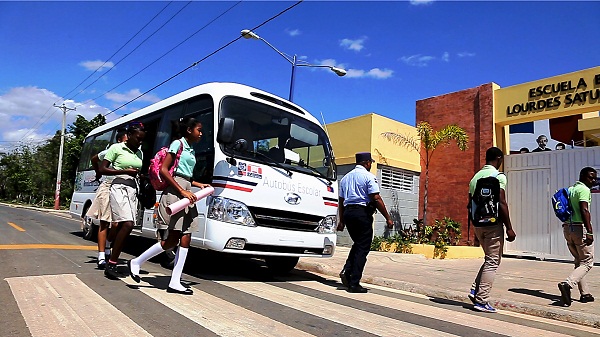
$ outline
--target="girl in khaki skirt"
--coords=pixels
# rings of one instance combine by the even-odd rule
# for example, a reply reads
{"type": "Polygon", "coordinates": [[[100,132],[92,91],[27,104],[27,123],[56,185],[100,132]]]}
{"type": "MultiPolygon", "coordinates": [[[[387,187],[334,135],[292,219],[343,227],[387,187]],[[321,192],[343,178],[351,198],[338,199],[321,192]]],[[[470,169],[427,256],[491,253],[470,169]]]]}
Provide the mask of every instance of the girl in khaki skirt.
{"type": "Polygon", "coordinates": [[[198,213],[195,203],[197,198],[191,191],[192,186],[203,188],[211,186],[197,182],[192,179],[196,158],[191,144],[198,142],[202,135],[202,124],[193,118],[187,117],[179,120],[179,132],[181,138],[174,140],[169,147],[168,154],[165,158],[160,169],[160,177],[170,185],[162,193],[158,207],[158,221],[164,225],[161,229],[169,228],[167,232],[163,231],[162,241],[152,246],[138,257],[128,262],[130,275],[135,282],[140,282],[139,272],[142,264],[158,254],[179,244],[171,277],[167,292],[190,295],[194,292],[180,283],[182,272],[191,242],[191,234],[198,229],[198,213]],[[190,199],[190,205],[181,211],[169,216],[166,211],[166,207],[184,198],[190,199]],[[172,177],[169,173],[169,169],[175,160],[180,148],[182,149],[178,164],[172,177]]]}
{"type": "Polygon", "coordinates": [[[104,272],[105,276],[111,279],[118,279],[120,275],[117,269],[117,262],[126,239],[132,231],[137,215],[137,177],[143,161],[143,154],[140,147],[145,135],[143,124],[139,122],[131,122],[127,128],[127,141],[123,143],[118,143],[111,145],[102,162],[99,168],[102,175],[115,176],[111,184],[109,196],[112,221],[118,224],[116,228],[115,238],[110,257],[106,264],[104,272]]]}

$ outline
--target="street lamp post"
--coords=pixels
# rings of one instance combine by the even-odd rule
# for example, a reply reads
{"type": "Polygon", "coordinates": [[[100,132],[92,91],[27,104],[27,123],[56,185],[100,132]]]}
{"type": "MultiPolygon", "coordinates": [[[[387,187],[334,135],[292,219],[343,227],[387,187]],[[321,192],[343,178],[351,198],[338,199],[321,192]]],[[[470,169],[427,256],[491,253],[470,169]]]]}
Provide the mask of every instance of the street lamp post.
{"type": "Polygon", "coordinates": [[[297,59],[297,55],[289,56],[280,51],[272,45],[267,41],[256,34],[250,30],[244,28],[241,32],[242,37],[249,39],[254,39],[261,40],[280,55],[287,61],[292,65],[292,70],[291,75],[289,97],[289,101],[293,101],[294,86],[295,80],[295,73],[296,67],[309,67],[324,68],[328,68],[332,71],[339,76],[343,76],[347,73],[345,69],[333,66],[327,65],[316,65],[297,59]]]}

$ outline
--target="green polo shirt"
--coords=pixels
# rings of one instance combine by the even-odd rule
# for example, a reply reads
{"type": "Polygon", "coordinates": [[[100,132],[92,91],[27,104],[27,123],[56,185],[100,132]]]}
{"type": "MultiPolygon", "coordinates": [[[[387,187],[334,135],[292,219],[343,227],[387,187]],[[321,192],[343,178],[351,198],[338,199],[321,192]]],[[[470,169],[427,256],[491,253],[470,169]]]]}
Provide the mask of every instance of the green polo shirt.
{"type": "Polygon", "coordinates": [[[138,148],[136,152],[132,151],[124,142],[122,143],[116,143],[112,145],[108,150],[104,157],[104,159],[110,162],[115,170],[122,170],[130,168],[134,168],[140,170],[142,166],[143,155],[142,151],[138,148]]]}
{"type": "Polygon", "coordinates": [[[591,205],[591,190],[583,182],[577,181],[573,186],[569,187],[569,201],[573,209],[572,222],[575,223],[583,223],[582,215],[581,214],[580,201],[584,201],[588,203],[588,210],[591,205]]]}
{"type": "Polygon", "coordinates": [[[469,186],[469,194],[472,196],[475,191],[477,180],[497,174],[496,178],[499,180],[500,188],[506,191],[507,179],[505,174],[499,172],[496,168],[491,165],[484,165],[481,170],[476,173],[471,180],[469,186]]]}
{"type": "Polygon", "coordinates": [[[185,138],[181,138],[172,142],[169,148],[168,152],[176,154],[179,150],[181,144],[183,144],[183,149],[181,153],[178,165],[175,171],[175,173],[191,178],[193,174],[194,167],[196,163],[196,159],[194,150],[188,143],[185,138]]]}

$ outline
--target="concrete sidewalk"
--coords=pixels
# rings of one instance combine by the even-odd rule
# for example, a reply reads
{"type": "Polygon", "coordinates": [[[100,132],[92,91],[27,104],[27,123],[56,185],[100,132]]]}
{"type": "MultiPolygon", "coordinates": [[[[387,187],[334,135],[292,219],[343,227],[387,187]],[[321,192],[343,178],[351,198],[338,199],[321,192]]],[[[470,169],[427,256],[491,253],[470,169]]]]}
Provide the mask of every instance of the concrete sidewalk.
{"type": "MultiPolygon", "coordinates": [[[[509,257],[504,256],[502,260],[492,291],[490,304],[499,309],[512,311],[600,328],[600,268],[595,267],[585,276],[592,293],[598,299],[593,303],[580,303],[578,289],[572,290],[573,304],[569,307],[562,307],[557,283],[564,280],[573,269],[573,263],[534,260],[509,257]]],[[[432,297],[458,301],[471,305],[467,295],[474,279],[484,259],[427,259],[423,255],[380,252],[371,251],[369,255],[362,280],[363,285],[368,288],[368,283],[426,295],[432,297]]],[[[338,278],[350,248],[337,247],[333,258],[301,258],[296,268],[338,278]]]]}

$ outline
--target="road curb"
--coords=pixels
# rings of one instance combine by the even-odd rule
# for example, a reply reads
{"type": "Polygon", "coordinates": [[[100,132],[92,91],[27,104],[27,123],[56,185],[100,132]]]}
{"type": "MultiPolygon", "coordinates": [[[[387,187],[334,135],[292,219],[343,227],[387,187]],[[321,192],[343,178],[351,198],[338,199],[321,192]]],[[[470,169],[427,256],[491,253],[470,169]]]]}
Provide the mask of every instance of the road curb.
{"type": "MultiPolygon", "coordinates": [[[[600,328],[600,316],[592,314],[573,312],[564,309],[556,308],[549,308],[539,305],[501,299],[495,299],[491,304],[499,309],[555,320],[588,326],[596,328],[600,328]]],[[[364,274],[362,280],[364,283],[387,287],[399,290],[425,295],[430,297],[462,302],[470,305],[470,302],[466,301],[467,297],[465,293],[402,281],[364,274]]],[[[300,260],[297,265],[296,268],[329,276],[339,277],[339,270],[335,270],[327,264],[309,261],[300,260]]]]}
{"type": "Polygon", "coordinates": [[[8,207],[17,208],[22,208],[36,211],[48,213],[59,216],[67,218],[71,218],[71,217],[68,210],[59,210],[36,207],[31,206],[14,204],[4,203],[0,203],[0,205],[3,205],[8,207]]]}

